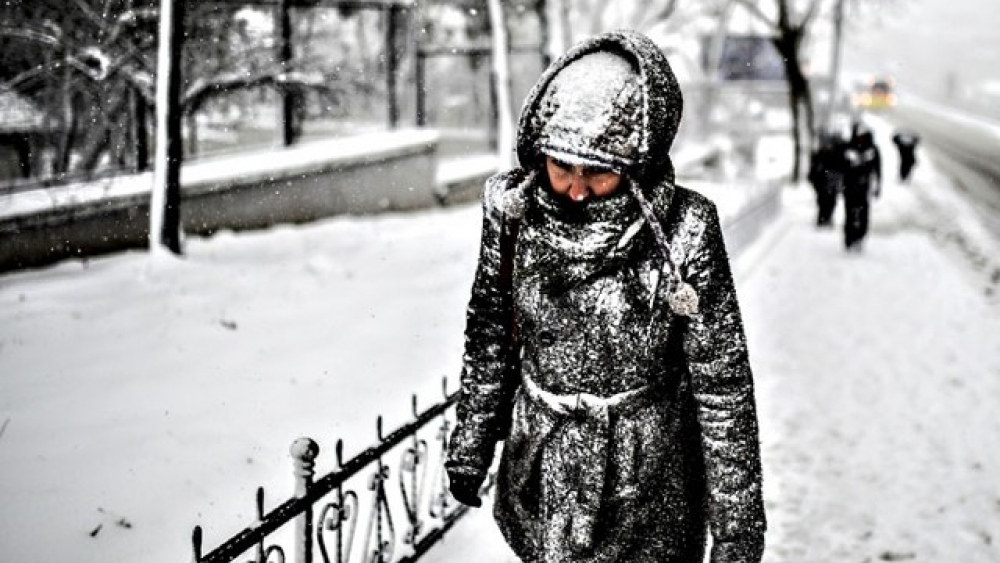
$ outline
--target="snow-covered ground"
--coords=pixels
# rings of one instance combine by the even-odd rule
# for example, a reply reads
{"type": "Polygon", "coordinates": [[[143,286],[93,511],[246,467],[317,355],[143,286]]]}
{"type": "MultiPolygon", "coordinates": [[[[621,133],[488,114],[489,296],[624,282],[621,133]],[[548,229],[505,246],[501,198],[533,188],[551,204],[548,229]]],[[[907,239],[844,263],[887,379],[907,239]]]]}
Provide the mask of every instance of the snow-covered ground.
{"type": "Polygon", "coordinates": [[[340,218],[305,226],[188,240],[184,260],[133,253],[0,276],[0,498],[0,539],[4,561],[115,561],[172,562],[190,560],[191,526],[204,524],[208,548],[252,522],[256,486],[266,486],[269,507],[292,494],[288,447],[298,436],[311,436],[322,445],[318,472],[331,471],[335,439],[346,438],[346,457],[374,443],[376,414],[384,414],[387,431],[410,419],[410,393],[417,393],[423,409],[442,398],[441,377],[458,375],[464,312],[476,257],[480,222],[478,207],[469,207],[362,219],[340,218]]]}
{"type": "MultiPolygon", "coordinates": [[[[139,561],[155,563],[190,559],[190,527],[204,524],[208,548],[252,522],[254,489],[264,484],[270,505],[292,494],[288,445],[301,435],[321,442],[320,473],[331,470],[334,439],[345,436],[347,457],[375,441],[374,415],[383,413],[387,430],[409,419],[411,391],[426,405],[441,399],[440,377],[458,375],[465,306],[478,248],[479,210],[470,206],[372,218],[338,218],[309,225],[189,240],[185,259],[132,253],[0,276],[0,522],[4,561],[139,561]]],[[[842,252],[839,232],[811,228],[811,193],[804,185],[786,190],[786,215],[737,264],[738,282],[757,377],[770,523],[768,561],[789,563],[893,560],[993,562],[1000,537],[1000,431],[992,410],[1000,401],[1000,316],[986,276],[941,250],[929,233],[945,219],[961,226],[963,206],[947,198],[938,177],[924,159],[910,188],[890,182],[873,212],[873,232],[863,255],[842,252]],[[929,201],[949,206],[944,214],[930,211],[929,201]]],[[[465,561],[460,551],[475,544],[478,562],[489,543],[490,516],[482,510],[432,551],[432,560],[465,561]]]]}
{"type": "Polygon", "coordinates": [[[976,270],[964,270],[954,257],[944,254],[927,228],[927,202],[913,194],[942,187],[925,183],[933,175],[925,168],[913,187],[900,187],[891,181],[873,211],[873,228],[863,255],[848,255],[841,250],[840,233],[816,231],[810,225],[812,208],[802,192],[788,193],[790,230],[742,284],[741,288],[758,388],[770,529],[768,562],[919,561],[996,562],[1000,537],[1000,429],[993,409],[1000,401],[1000,306],[986,291],[997,288],[976,270]]]}

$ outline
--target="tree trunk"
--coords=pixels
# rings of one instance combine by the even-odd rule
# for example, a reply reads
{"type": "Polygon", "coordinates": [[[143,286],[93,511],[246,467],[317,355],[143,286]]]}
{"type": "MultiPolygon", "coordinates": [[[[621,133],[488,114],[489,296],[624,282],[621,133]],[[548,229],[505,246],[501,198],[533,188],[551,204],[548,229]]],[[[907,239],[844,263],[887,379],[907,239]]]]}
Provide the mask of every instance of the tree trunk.
{"type": "Polygon", "coordinates": [[[149,167],[149,145],[147,115],[147,107],[146,102],[140,92],[132,90],[132,98],[133,104],[132,120],[134,140],[134,161],[136,172],[145,172],[149,167]]]}
{"type": "Polygon", "coordinates": [[[113,88],[110,93],[106,94],[109,98],[95,99],[89,110],[89,115],[85,117],[84,121],[90,124],[80,143],[77,169],[89,173],[95,171],[101,164],[101,160],[104,155],[108,155],[110,164],[116,164],[117,154],[116,145],[120,143],[118,133],[128,124],[121,124],[119,120],[127,106],[128,100],[127,91],[123,92],[117,88],[113,88]]]}
{"type": "Polygon", "coordinates": [[[76,110],[73,93],[71,88],[72,68],[67,64],[63,73],[63,81],[61,90],[62,106],[62,133],[56,157],[53,164],[53,173],[62,174],[69,172],[73,147],[76,141],[77,133],[77,127],[76,110]]]}
{"type": "Polygon", "coordinates": [[[99,125],[99,130],[90,136],[90,142],[82,149],[78,169],[90,173],[94,171],[100,163],[102,155],[106,153],[112,154],[110,148],[112,138],[111,129],[105,124],[99,125]]]}
{"type": "Polygon", "coordinates": [[[571,0],[559,0],[559,17],[562,25],[561,29],[562,33],[562,48],[559,53],[560,54],[569,49],[573,44],[573,40],[572,25],[570,5],[571,0]]]}
{"type": "Polygon", "coordinates": [[[792,161],[791,180],[793,183],[798,181],[800,177],[800,158],[802,149],[801,134],[800,101],[800,95],[791,86],[789,89],[789,102],[792,115],[792,124],[793,148],[792,161]]]}
{"type": "Polygon", "coordinates": [[[32,167],[32,143],[29,134],[16,135],[13,139],[18,157],[18,164],[20,173],[22,178],[30,178],[33,172],[32,167]]]}
{"type": "Polygon", "coordinates": [[[706,81],[703,100],[699,101],[700,118],[702,127],[709,125],[712,109],[716,104],[721,83],[720,68],[723,48],[728,32],[728,28],[735,4],[734,0],[728,0],[719,14],[718,21],[708,47],[707,64],[705,69],[706,81]]]}
{"type": "Polygon", "coordinates": [[[547,0],[537,0],[536,11],[539,23],[539,34],[541,61],[543,70],[548,67],[553,59],[550,50],[551,36],[550,21],[548,13],[548,4],[547,0]]]}
{"type": "Polygon", "coordinates": [[[491,73],[496,95],[497,119],[497,142],[498,164],[501,169],[506,169],[512,167],[514,160],[514,138],[513,117],[511,105],[509,55],[506,22],[502,4],[500,0],[488,0],[488,5],[492,39],[492,66],[491,73]]]}
{"type": "Polygon", "coordinates": [[[157,70],[157,129],[156,155],[153,188],[150,209],[150,250],[155,252],[161,247],[181,255],[180,180],[180,169],[183,157],[183,143],[181,125],[182,114],[180,104],[181,76],[180,65],[183,42],[182,24],[185,0],[161,0],[157,70]]]}
{"type": "Polygon", "coordinates": [[[187,114],[184,120],[187,124],[187,136],[185,150],[186,156],[195,157],[200,152],[196,110],[187,114]]]}
{"type": "MultiPolygon", "coordinates": [[[[289,0],[279,0],[275,17],[275,31],[277,35],[275,44],[277,50],[276,57],[282,73],[288,73],[292,57],[291,36],[290,5],[289,0]]],[[[279,106],[277,114],[277,120],[278,142],[279,146],[289,146],[295,141],[294,110],[296,99],[295,92],[288,88],[279,86],[279,106]]]]}
{"type": "Polygon", "coordinates": [[[843,18],[844,0],[837,0],[834,15],[834,34],[832,59],[830,76],[829,95],[828,103],[824,115],[823,124],[824,129],[829,129],[832,124],[832,117],[836,106],[839,87],[840,63],[843,32],[843,18]]]}
{"type": "Polygon", "coordinates": [[[400,42],[398,38],[400,27],[400,20],[402,13],[402,9],[396,5],[386,9],[386,26],[385,49],[387,104],[387,110],[388,128],[395,129],[399,126],[400,112],[397,83],[398,75],[399,51],[398,46],[400,42]]]}
{"type": "Polygon", "coordinates": [[[789,92],[789,106],[792,116],[792,132],[794,149],[791,179],[795,183],[801,178],[802,130],[804,124],[811,140],[814,129],[814,120],[811,101],[807,98],[810,94],[808,81],[802,72],[798,59],[801,29],[787,29],[775,40],[775,44],[784,61],[784,66],[789,92]],[[805,108],[806,122],[802,122],[802,112],[805,108]]]}

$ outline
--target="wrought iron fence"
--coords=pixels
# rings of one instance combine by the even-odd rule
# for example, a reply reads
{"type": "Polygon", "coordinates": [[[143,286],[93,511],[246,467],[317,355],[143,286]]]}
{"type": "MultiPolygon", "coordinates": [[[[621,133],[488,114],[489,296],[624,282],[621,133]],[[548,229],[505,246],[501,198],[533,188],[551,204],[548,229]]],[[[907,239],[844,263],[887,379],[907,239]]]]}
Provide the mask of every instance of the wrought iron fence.
{"type": "MultiPolygon", "coordinates": [[[[386,436],[383,432],[381,414],[376,419],[377,443],[347,461],[343,461],[343,440],[338,440],[335,447],[336,469],[314,480],[319,445],[311,438],[298,438],[290,448],[294,467],[295,489],[293,496],[269,512],[265,512],[265,495],[263,487],[258,488],[256,496],[257,520],[204,555],[202,526],[195,526],[192,539],[194,563],[217,563],[234,561],[247,554],[253,563],[284,563],[287,559],[286,550],[273,539],[281,535],[293,544],[292,562],[313,563],[317,549],[323,563],[405,563],[417,561],[469,510],[449,496],[444,466],[453,408],[460,392],[448,394],[446,379],[443,386],[445,400],[422,412],[418,412],[416,395],[412,397],[413,420],[386,436]],[[367,498],[356,491],[359,478],[366,475],[367,498]],[[398,454],[398,465],[388,465],[385,458],[398,454]],[[356,531],[364,533],[358,544],[356,531]],[[429,440],[421,435],[434,432],[429,440]]],[[[487,491],[492,485],[491,478],[483,488],[487,491]]]]}

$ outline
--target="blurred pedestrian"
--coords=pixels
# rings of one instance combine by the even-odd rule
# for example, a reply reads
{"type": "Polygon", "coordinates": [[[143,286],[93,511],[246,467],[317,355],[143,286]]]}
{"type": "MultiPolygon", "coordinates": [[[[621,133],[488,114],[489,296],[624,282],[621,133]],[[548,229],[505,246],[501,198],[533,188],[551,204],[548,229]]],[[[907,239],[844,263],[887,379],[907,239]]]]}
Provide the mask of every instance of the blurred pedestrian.
{"type": "Polygon", "coordinates": [[[852,136],[844,152],[844,241],[846,249],[850,251],[860,251],[868,230],[871,199],[879,197],[881,188],[881,157],[880,152],[874,141],[872,131],[861,121],[855,123],[852,129],[852,136]]]}
{"type": "Polygon", "coordinates": [[[831,131],[822,131],[819,136],[817,146],[811,157],[808,178],[816,193],[817,209],[817,226],[822,227],[832,226],[832,220],[836,205],[843,183],[843,140],[835,133],[831,131]]]}
{"type": "Polygon", "coordinates": [[[485,187],[481,252],[468,309],[461,396],[446,465],[455,499],[479,507],[479,490],[491,466],[496,442],[504,441],[495,494],[494,517],[517,556],[529,562],[702,562],[709,527],[713,536],[711,562],[760,562],[765,528],[756,406],[746,341],[717,211],[707,198],[676,185],[668,151],[678,130],[682,106],[681,90],[663,53],[645,36],[628,31],[598,35],[575,46],[547,69],[524,102],[517,135],[519,167],[492,177],[485,187]]]}
{"type": "Polygon", "coordinates": [[[908,182],[911,173],[916,163],[916,148],[920,141],[920,136],[914,132],[906,130],[898,130],[893,137],[893,141],[898,151],[900,164],[899,173],[900,181],[904,183],[908,182]]]}

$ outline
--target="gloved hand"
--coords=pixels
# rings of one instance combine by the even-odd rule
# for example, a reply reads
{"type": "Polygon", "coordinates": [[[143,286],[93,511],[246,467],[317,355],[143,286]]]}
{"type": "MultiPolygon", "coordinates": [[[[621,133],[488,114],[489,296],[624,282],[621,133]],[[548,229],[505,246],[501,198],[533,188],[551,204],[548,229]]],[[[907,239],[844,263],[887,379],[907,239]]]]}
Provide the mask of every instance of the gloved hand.
{"type": "Polygon", "coordinates": [[[479,507],[483,504],[478,493],[482,479],[478,477],[470,475],[451,473],[449,476],[449,489],[453,497],[462,504],[473,507],[479,507]]]}
{"type": "Polygon", "coordinates": [[[711,563],[759,563],[762,558],[765,544],[763,532],[748,532],[748,533],[728,538],[723,541],[713,541],[710,560],[711,563]]]}

